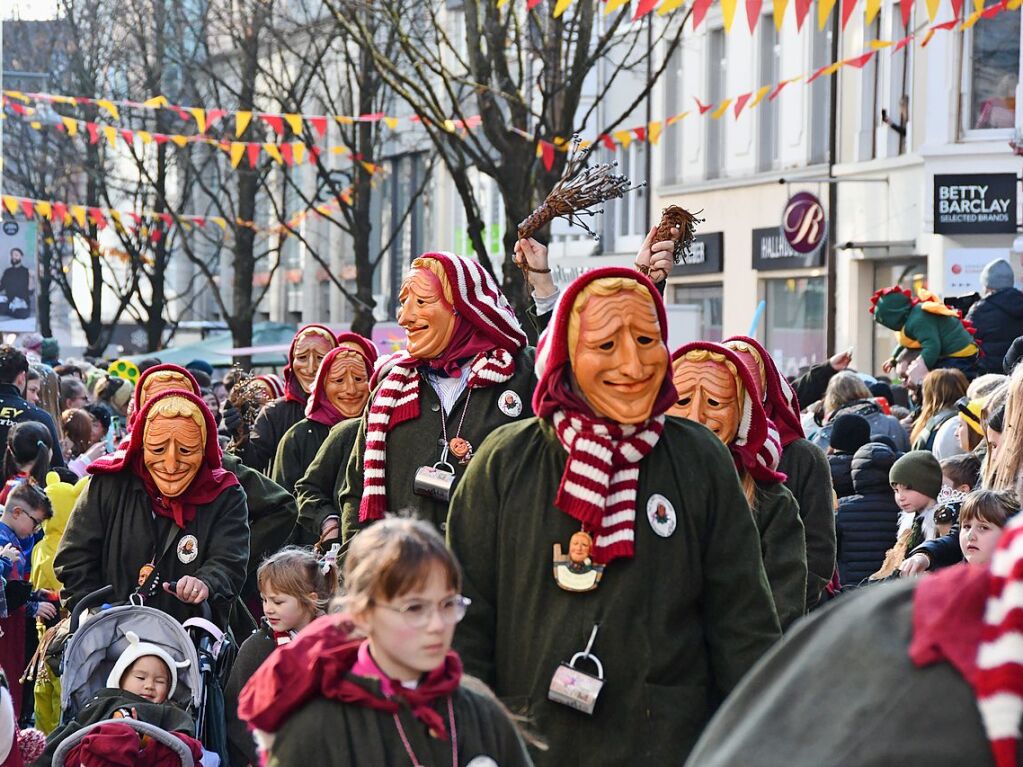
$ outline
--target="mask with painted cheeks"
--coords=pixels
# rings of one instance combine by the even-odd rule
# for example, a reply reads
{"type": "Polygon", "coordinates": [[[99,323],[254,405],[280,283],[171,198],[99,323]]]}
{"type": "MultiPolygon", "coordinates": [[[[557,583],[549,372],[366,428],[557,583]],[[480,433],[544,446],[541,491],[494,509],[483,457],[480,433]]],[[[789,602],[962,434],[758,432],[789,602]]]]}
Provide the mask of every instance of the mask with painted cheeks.
{"type": "Polygon", "coordinates": [[[295,342],[291,362],[291,369],[304,392],[309,393],[313,385],[317,371],[323,358],[334,346],[333,338],[328,339],[325,332],[314,327],[303,332],[295,342]]]}
{"type": "Polygon", "coordinates": [[[445,298],[443,286],[439,278],[425,267],[413,268],[402,284],[399,296],[400,305],[397,322],[406,332],[407,339],[406,350],[412,357],[425,360],[434,359],[442,355],[450,344],[456,325],[456,316],[451,303],[445,298]]]}
{"type": "Polygon", "coordinates": [[[693,350],[673,362],[673,380],[678,396],[677,403],[669,410],[668,414],[697,421],[707,427],[726,445],[731,443],[736,437],[742,413],[743,387],[734,366],[722,356],[705,350],[693,350]]]}
{"type": "Polygon", "coordinates": [[[647,289],[636,281],[618,278],[606,278],[592,282],[577,297],[569,322],[568,345],[574,388],[584,398],[596,415],[623,424],[638,424],[650,418],[667,371],[669,353],[662,339],[655,305],[647,289]]]}
{"type": "Polygon", "coordinates": [[[342,351],[333,359],[323,386],[327,399],[346,418],[352,418],[361,414],[369,396],[369,380],[363,356],[353,351],[342,351]]]}
{"type": "Polygon", "coordinates": [[[186,491],[198,473],[205,458],[204,450],[206,441],[205,424],[202,414],[194,404],[184,399],[168,398],[158,403],[148,414],[143,437],[143,462],[159,492],[166,498],[176,498],[186,491]]]}

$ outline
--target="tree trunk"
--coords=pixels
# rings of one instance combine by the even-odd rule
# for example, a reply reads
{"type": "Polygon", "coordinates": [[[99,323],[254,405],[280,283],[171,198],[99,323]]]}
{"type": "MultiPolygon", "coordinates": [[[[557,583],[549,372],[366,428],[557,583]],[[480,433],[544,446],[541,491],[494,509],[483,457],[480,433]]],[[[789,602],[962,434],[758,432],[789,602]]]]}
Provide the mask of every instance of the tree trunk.
{"type": "Polygon", "coordinates": [[[41,335],[45,338],[53,337],[51,317],[52,305],[51,298],[53,251],[54,245],[48,244],[45,240],[54,240],[52,230],[47,224],[44,240],[38,251],[39,256],[37,266],[38,279],[37,308],[39,327],[41,335]]]}
{"type": "MultiPolygon", "coordinates": [[[[360,163],[356,163],[353,206],[353,245],[356,273],[356,296],[361,303],[356,304],[351,329],[365,337],[370,338],[375,324],[373,290],[374,267],[370,259],[370,240],[372,232],[371,208],[372,204],[372,179],[369,173],[360,163]]],[[[373,89],[369,84],[377,82],[371,52],[365,49],[359,53],[364,75],[360,79],[360,91],[358,95],[359,114],[368,114],[374,112],[373,89]]],[[[357,128],[358,156],[375,160],[373,134],[377,129],[371,122],[361,122],[357,128]]],[[[397,214],[395,210],[392,214],[392,221],[397,214]]]]}

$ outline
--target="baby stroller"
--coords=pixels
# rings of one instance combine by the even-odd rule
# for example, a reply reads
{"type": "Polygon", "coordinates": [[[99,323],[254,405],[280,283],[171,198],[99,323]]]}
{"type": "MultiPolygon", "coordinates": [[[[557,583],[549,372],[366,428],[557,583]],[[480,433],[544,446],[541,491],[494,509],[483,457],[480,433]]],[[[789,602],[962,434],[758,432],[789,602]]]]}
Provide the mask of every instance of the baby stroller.
{"type": "MultiPolygon", "coordinates": [[[[71,615],[68,639],[61,662],[61,722],[68,722],[103,688],[114,664],[127,645],[126,632],[131,631],[146,641],[159,645],[174,657],[189,661],[188,666],[180,670],[172,701],[194,718],[196,736],[206,750],[220,755],[220,764],[229,767],[222,688],[236,651],[230,639],[211,622],[209,607],[203,604],[204,617],[188,620],[183,625],[161,610],[132,604],[110,607],[81,622],[83,611],[103,605],[113,588],[107,587],[83,598],[71,615]]],[[[180,741],[162,730],[134,720],[118,720],[144,734],[152,735],[178,752],[183,767],[193,765],[192,758],[180,741]]],[[[54,759],[54,765],[61,766],[64,761],[57,759],[85,736],[92,727],[86,727],[62,743],[54,759]]]]}

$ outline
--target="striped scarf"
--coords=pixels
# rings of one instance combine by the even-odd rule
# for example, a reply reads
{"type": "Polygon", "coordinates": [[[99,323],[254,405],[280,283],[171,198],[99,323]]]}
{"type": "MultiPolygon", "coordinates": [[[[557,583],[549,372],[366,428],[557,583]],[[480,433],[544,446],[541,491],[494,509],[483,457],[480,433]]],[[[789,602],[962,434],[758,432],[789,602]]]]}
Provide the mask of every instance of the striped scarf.
{"type": "Polygon", "coordinates": [[[981,716],[993,753],[997,767],[1015,767],[1023,708],[1023,516],[1016,516],[1005,529],[991,562],[987,600],[976,660],[977,672],[974,686],[981,716]]]}
{"type": "MultiPolygon", "coordinates": [[[[420,377],[418,367],[423,361],[404,354],[393,365],[380,384],[369,411],[366,432],[366,446],[364,460],[364,488],[359,511],[359,522],[382,519],[387,511],[386,474],[387,459],[386,448],[388,435],[392,429],[404,422],[418,418],[420,414],[420,377]]],[[[478,389],[506,382],[515,374],[515,361],[511,353],[501,348],[476,354],[470,365],[465,386],[470,389],[478,389]]]]}
{"type": "Polygon", "coordinates": [[[560,442],[569,455],[555,499],[555,506],[577,519],[591,532],[594,539],[593,560],[605,565],[617,557],[632,557],[634,553],[636,506],[639,477],[639,463],[656,445],[663,431],[664,415],[658,416],[638,425],[621,425],[591,418],[579,412],[556,409],[552,415],[552,421],[560,442]]]}

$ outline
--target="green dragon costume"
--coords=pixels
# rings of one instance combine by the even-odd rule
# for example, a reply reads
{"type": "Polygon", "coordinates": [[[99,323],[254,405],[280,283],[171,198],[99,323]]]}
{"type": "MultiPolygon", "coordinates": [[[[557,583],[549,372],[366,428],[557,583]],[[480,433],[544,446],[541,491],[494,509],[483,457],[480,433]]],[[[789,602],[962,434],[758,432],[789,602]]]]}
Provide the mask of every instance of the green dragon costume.
{"type": "Polygon", "coordinates": [[[898,344],[892,352],[893,363],[905,350],[917,350],[928,370],[944,367],[958,368],[969,376],[976,363],[980,350],[971,323],[963,319],[961,312],[945,305],[938,296],[922,288],[915,298],[910,291],[897,286],[879,290],[872,295],[870,311],[877,323],[896,332],[898,344]]]}

